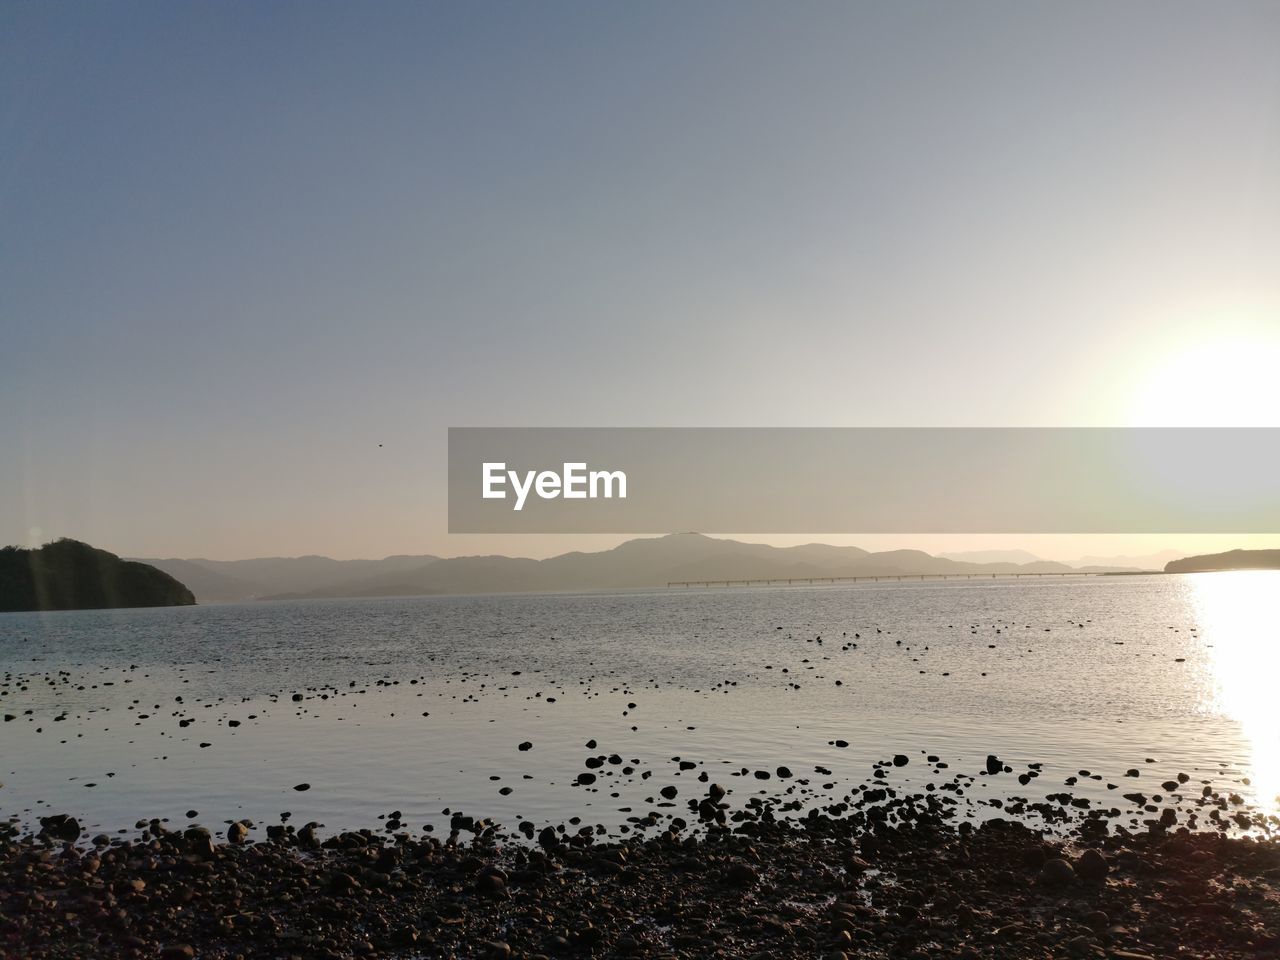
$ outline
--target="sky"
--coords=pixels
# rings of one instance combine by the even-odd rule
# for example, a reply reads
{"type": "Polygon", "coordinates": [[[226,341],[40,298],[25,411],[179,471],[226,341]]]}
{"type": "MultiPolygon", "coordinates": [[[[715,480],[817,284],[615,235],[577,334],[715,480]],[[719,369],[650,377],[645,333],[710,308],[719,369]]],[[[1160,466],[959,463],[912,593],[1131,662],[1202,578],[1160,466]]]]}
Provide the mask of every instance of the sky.
{"type": "MultiPolygon", "coordinates": [[[[206,556],[508,553],[535,556],[616,543],[621,537],[449,536],[444,503],[448,426],[1280,426],[1275,380],[1280,351],[1280,3],[751,3],[3,3],[0,30],[0,542],[25,544],[70,535],[127,556],[206,556]]],[[[831,542],[957,550],[1011,546],[1070,555],[1275,544],[1259,538],[829,537],[831,542]]]]}

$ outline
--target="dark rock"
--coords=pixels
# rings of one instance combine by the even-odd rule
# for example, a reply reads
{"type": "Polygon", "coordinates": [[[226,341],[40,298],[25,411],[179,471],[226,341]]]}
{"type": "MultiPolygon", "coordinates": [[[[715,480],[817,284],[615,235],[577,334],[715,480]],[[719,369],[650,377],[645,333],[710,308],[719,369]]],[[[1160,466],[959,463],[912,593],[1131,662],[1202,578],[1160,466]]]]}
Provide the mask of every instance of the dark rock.
{"type": "Polygon", "coordinates": [[[41,829],[39,834],[61,840],[72,841],[78,839],[81,833],[80,823],[73,817],[63,814],[58,814],[40,818],[41,829]]]}
{"type": "Polygon", "coordinates": [[[1075,863],[1074,868],[1077,875],[1088,881],[1101,881],[1108,875],[1110,868],[1105,856],[1097,850],[1092,848],[1084,851],[1075,863]]]}
{"type": "Polygon", "coordinates": [[[1062,886],[1072,883],[1076,878],[1076,873],[1072,866],[1066,859],[1054,858],[1045,861],[1041,869],[1040,878],[1043,883],[1050,886],[1062,886]]]}
{"type": "Polygon", "coordinates": [[[504,893],[506,888],[505,876],[498,872],[482,873],[476,880],[476,892],[489,896],[500,896],[504,893]]]}
{"type": "Polygon", "coordinates": [[[329,880],[329,888],[330,892],[340,895],[346,894],[360,887],[358,882],[350,873],[340,871],[334,873],[329,880]]]}
{"type": "Polygon", "coordinates": [[[186,849],[189,854],[205,858],[214,856],[216,851],[212,836],[207,829],[200,827],[193,827],[184,832],[183,837],[186,849]]]}

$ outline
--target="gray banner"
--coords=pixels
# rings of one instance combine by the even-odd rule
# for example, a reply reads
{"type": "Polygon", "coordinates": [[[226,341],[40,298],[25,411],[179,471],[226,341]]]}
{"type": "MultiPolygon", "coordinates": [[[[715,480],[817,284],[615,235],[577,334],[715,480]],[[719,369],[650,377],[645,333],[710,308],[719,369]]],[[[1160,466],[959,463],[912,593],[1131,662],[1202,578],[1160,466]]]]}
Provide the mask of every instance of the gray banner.
{"type": "Polygon", "coordinates": [[[1280,428],[459,428],[449,429],[449,531],[455,533],[666,533],[680,531],[722,533],[1263,533],[1280,531],[1280,428]]]}

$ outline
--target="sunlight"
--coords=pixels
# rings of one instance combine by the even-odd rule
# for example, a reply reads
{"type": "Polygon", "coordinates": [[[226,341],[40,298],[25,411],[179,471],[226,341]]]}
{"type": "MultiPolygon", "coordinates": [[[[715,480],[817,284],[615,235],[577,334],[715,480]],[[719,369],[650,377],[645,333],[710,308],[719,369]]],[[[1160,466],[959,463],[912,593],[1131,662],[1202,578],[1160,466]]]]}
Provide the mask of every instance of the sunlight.
{"type": "Polygon", "coordinates": [[[1195,575],[1189,578],[1202,641],[1208,646],[1216,691],[1216,709],[1239,721],[1252,750],[1251,774],[1258,805],[1272,813],[1280,808],[1280,701],[1274,681],[1280,670],[1280,627],[1276,626],[1280,608],[1280,571],[1238,571],[1195,575]]]}
{"type": "Polygon", "coordinates": [[[1130,424],[1137,427],[1280,426],[1280,409],[1275,402],[1273,380],[1280,368],[1280,335],[1259,331],[1218,335],[1182,345],[1179,349],[1155,360],[1139,380],[1130,401],[1130,424]]]}

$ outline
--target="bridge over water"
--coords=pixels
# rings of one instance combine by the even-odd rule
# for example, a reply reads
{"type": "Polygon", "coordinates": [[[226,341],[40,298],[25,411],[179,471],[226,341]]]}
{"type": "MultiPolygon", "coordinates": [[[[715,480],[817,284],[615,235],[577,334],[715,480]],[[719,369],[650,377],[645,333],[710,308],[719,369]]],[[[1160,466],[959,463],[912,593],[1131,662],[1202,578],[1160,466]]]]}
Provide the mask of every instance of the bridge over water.
{"type": "Polygon", "coordinates": [[[866,581],[870,582],[963,579],[994,579],[1048,577],[1081,577],[1102,576],[1106,573],[1087,571],[1063,571],[1059,572],[960,573],[839,576],[817,576],[813,577],[691,580],[671,581],[667,583],[668,588],[679,587],[693,587],[815,584],[866,581]]]}

